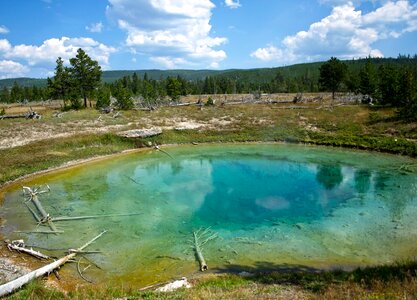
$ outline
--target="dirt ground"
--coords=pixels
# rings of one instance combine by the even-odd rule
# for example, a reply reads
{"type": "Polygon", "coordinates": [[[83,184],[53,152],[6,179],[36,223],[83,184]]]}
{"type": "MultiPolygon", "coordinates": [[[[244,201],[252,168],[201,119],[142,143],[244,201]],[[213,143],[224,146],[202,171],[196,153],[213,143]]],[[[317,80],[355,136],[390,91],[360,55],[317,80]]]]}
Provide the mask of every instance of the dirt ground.
{"type": "MultiPolygon", "coordinates": [[[[208,116],[203,113],[199,113],[196,105],[194,114],[181,116],[162,112],[153,113],[137,111],[122,112],[118,115],[115,113],[103,114],[93,109],[75,111],[61,112],[62,101],[46,101],[39,103],[29,103],[25,105],[15,104],[0,104],[0,110],[4,108],[6,115],[24,114],[31,109],[42,115],[42,120],[0,119],[0,149],[10,148],[25,145],[37,141],[70,136],[82,133],[105,133],[109,132],[116,133],[131,129],[138,129],[158,127],[164,130],[210,129],[223,130],[232,129],[238,127],[241,116],[237,116],[219,113],[208,116]]],[[[201,96],[188,96],[181,99],[181,103],[196,103],[200,98],[204,102],[209,96],[216,100],[216,106],[221,106],[222,101],[231,107],[236,104],[246,103],[245,101],[254,102],[253,95],[203,95],[201,96]]],[[[256,102],[267,103],[274,101],[283,102],[283,105],[293,105],[292,100],[298,94],[275,94],[271,95],[262,95],[256,102]]],[[[320,104],[329,100],[330,94],[303,94],[304,103],[320,104]]],[[[248,121],[258,125],[268,125],[274,121],[267,117],[257,118],[248,121]]]]}

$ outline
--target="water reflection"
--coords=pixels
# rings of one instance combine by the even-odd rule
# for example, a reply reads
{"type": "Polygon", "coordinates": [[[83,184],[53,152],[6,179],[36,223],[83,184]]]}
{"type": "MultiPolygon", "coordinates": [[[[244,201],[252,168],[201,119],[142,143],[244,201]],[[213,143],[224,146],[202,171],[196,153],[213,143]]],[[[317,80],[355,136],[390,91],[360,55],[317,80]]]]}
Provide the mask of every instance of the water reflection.
{"type": "Polygon", "coordinates": [[[358,194],[364,194],[368,192],[370,190],[371,186],[371,180],[372,172],[366,169],[359,169],[354,172],[354,176],[355,188],[358,194]]]}
{"type": "Polygon", "coordinates": [[[343,176],[342,173],[341,168],[339,165],[320,165],[318,168],[317,177],[316,177],[318,182],[328,190],[331,190],[338,186],[343,180],[343,176]]]}
{"type": "MultiPolygon", "coordinates": [[[[219,147],[191,147],[186,151],[181,148],[169,150],[174,160],[159,153],[140,156],[132,156],[85,168],[78,173],[46,180],[52,189],[51,195],[41,195],[44,206],[53,216],[64,215],[118,214],[140,212],[139,216],[85,220],[71,223],[59,223],[65,234],[54,237],[32,235],[32,241],[47,248],[73,247],[75,241],[109,228],[109,233],[94,246],[110,255],[99,261],[107,277],[117,276],[124,272],[130,280],[140,278],[151,281],[162,281],[160,274],[171,278],[194,271],[194,257],[187,242],[194,229],[211,226],[220,236],[204,249],[213,267],[238,264],[246,265],[258,261],[326,266],[384,263],[395,258],[397,253],[416,254],[413,240],[417,239],[417,200],[416,173],[397,173],[395,166],[404,164],[404,158],[390,156],[391,161],[382,156],[358,152],[341,152],[288,145],[225,146],[219,147]],[[54,211],[50,205],[60,205],[54,211]],[[392,220],[401,222],[398,227],[392,220]]],[[[0,213],[8,221],[2,231],[12,239],[22,238],[14,230],[32,230],[36,225],[28,211],[22,212],[20,193],[11,193],[0,213]]]]}

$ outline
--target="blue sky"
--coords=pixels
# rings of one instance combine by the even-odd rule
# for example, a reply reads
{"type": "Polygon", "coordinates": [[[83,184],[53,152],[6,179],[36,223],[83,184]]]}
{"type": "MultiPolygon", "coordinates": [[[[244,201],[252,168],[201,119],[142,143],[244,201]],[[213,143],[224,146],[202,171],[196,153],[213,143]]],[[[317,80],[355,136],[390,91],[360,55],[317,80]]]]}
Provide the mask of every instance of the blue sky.
{"type": "Polygon", "coordinates": [[[409,0],[299,0],[96,0],[0,0],[0,78],[21,77],[52,77],[57,57],[62,57],[66,62],[81,47],[106,70],[137,69],[215,69],[273,67],[303,62],[327,60],[332,56],[344,59],[372,56],[395,57],[399,54],[417,54],[417,2],[409,0]]]}

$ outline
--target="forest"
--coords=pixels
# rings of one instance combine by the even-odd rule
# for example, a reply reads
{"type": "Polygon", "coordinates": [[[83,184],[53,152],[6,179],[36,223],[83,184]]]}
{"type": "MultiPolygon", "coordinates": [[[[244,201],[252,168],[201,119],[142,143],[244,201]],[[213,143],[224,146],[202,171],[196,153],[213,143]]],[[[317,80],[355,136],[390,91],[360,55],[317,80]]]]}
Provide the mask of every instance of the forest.
{"type": "MultiPolygon", "coordinates": [[[[147,104],[154,104],[167,100],[178,101],[181,95],[263,93],[295,93],[329,91],[327,87],[320,82],[320,70],[325,62],[316,62],[283,67],[245,70],[232,70],[216,71],[202,70],[198,71],[186,70],[178,70],[162,71],[158,70],[140,71],[112,71],[102,72],[100,83],[88,93],[87,98],[97,100],[98,107],[107,105],[111,96],[128,103],[122,104],[120,108],[131,108],[133,104],[132,98],[139,100],[147,104]]],[[[413,98],[416,93],[417,71],[417,55],[400,55],[396,58],[370,58],[342,61],[347,68],[336,91],[366,95],[365,99],[370,99],[384,105],[400,105],[404,98],[413,98]]],[[[0,102],[11,103],[33,101],[42,101],[50,99],[77,100],[67,103],[73,108],[80,108],[76,95],[67,95],[57,92],[52,83],[57,74],[55,68],[55,77],[45,80],[37,79],[33,81],[27,79],[4,80],[0,81],[3,86],[0,92],[0,102]]],[[[64,62],[57,60],[57,68],[65,69],[64,62]]]]}

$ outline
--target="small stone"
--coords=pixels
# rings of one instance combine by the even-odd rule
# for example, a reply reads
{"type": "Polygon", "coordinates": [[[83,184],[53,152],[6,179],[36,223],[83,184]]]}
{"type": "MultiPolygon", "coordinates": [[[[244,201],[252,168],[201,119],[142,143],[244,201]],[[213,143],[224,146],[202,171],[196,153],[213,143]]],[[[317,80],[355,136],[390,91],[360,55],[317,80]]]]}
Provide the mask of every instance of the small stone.
{"type": "Polygon", "coordinates": [[[303,227],[300,223],[296,223],[294,226],[301,230],[303,227]]]}

